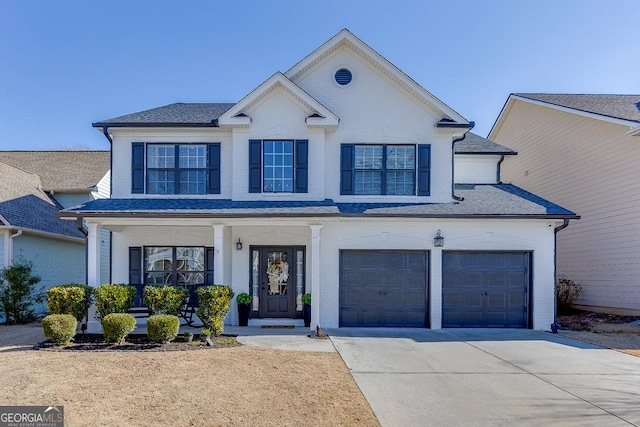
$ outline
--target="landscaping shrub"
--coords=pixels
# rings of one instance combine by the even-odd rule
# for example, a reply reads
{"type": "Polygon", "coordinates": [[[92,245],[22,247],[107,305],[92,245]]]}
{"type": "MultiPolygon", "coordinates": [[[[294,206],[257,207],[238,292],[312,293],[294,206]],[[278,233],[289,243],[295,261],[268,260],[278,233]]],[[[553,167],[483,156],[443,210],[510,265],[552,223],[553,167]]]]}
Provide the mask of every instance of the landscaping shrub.
{"type": "Polygon", "coordinates": [[[104,317],[112,313],[124,313],[132,307],[134,299],[136,295],[136,291],[135,287],[123,284],[105,284],[98,287],[95,291],[96,319],[101,322],[104,317]]]}
{"type": "Polygon", "coordinates": [[[68,345],[75,335],[78,323],[75,317],[70,314],[52,314],[43,318],[42,322],[44,337],[51,338],[54,343],[60,345],[68,345]]]}
{"type": "Polygon", "coordinates": [[[147,325],[147,335],[150,341],[158,343],[166,344],[175,339],[178,335],[180,324],[179,318],[175,315],[161,314],[159,315],[153,315],[148,318],[147,325]]]}
{"type": "Polygon", "coordinates": [[[182,287],[172,286],[145,286],[143,292],[143,296],[150,309],[153,314],[168,314],[177,316],[179,313],[183,305],[186,304],[188,294],[186,289],[182,287]]]}
{"type": "Polygon", "coordinates": [[[195,313],[201,320],[206,328],[210,329],[214,337],[223,333],[223,325],[224,319],[228,313],[230,308],[230,303],[235,294],[229,286],[214,285],[201,287],[197,289],[198,301],[198,308],[195,313]]]}
{"type": "Polygon", "coordinates": [[[567,314],[571,312],[572,306],[582,293],[582,286],[567,278],[559,278],[556,287],[557,309],[558,313],[563,314],[567,314]]]}
{"type": "Polygon", "coordinates": [[[106,342],[110,343],[123,344],[128,334],[134,330],[136,326],[136,320],[133,315],[126,313],[112,313],[105,316],[102,321],[103,334],[106,342]]]}
{"type": "Polygon", "coordinates": [[[93,288],[85,284],[65,284],[55,286],[49,289],[47,293],[48,312],[52,314],[73,314],[80,323],[86,315],[91,304],[93,288]]]}
{"type": "Polygon", "coordinates": [[[20,253],[18,259],[11,265],[0,270],[0,312],[4,312],[5,322],[9,324],[18,323],[16,324],[27,323],[35,318],[34,311],[31,307],[34,303],[38,303],[44,301],[44,296],[43,292],[35,287],[40,281],[40,277],[33,273],[33,262],[24,258],[20,253]]]}

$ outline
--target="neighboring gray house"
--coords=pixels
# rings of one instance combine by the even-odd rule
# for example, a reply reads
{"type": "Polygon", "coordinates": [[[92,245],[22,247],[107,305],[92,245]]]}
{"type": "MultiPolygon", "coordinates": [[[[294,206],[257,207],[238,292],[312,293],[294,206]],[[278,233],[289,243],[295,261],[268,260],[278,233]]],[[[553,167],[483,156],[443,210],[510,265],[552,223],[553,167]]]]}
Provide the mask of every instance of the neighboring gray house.
{"type": "Polygon", "coordinates": [[[577,302],[585,308],[608,312],[640,314],[640,172],[640,95],[555,94],[517,93],[509,96],[489,135],[492,140],[510,146],[520,154],[503,162],[503,178],[581,214],[581,219],[558,235],[558,273],[582,285],[584,294],[577,302]]]}
{"type": "MultiPolygon", "coordinates": [[[[57,215],[60,210],[96,199],[109,197],[110,156],[108,151],[0,151],[0,269],[10,265],[20,253],[27,259],[33,261],[35,273],[42,278],[41,284],[46,288],[58,284],[74,282],[83,284],[86,280],[85,234],[79,230],[75,223],[59,219],[57,215]]],[[[101,236],[102,256],[101,281],[109,282],[109,233],[105,231],[101,236]]]]}

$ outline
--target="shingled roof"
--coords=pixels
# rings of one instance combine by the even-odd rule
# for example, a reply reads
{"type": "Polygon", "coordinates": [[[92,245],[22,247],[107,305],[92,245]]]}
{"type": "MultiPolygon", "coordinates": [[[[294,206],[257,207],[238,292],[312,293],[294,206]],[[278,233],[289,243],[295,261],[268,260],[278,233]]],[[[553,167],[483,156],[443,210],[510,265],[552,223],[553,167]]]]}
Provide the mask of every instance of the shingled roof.
{"type": "Polygon", "coordinates": [[[640,123],[640,95],[595,94],[553,94],[531,93],[515,93],[511,95],[577,110],[613,118],[631,121],[640,123]]]}
{"type": "Polygon", "coordinates": [[[100,121],[92,124],[95,127],[134,127],[138,126],[157,127],[180,126],[192,126],[213,127],[217,126],[217,119],[225,112],[235,105],[234,103],[174,103],[168,105],[100,121]]]}
{"type": "Polygon", "coordinates": [[[43,190],[38,175],[20,169],[0,161],[0,215],[4,218],[3,225],[5,226],[51,233],[69,237],[80,238],[84,237],[75,226],[73,222],[62,220],[56,216],[60,208],[43,190]]]}
{"type": "Polygon", "coordinates": [[[513,155],[517,154],[515,151],[480,136],[471,132],[468,132],[464,139],[455,143],[455,154],[476,154],[513,155]]]}
{"type": "Polygon", "coordinates": [[[96,186],[110,169],[110,151],[0,151],[0,161],[25,171],[37,174],[40,178],[42,187],[45,191],[84,190],[89,191],[96,186]]]}
{"type": "Polygon", "coordinates": [[[225,199],[163,199],[159,198],[113,199],[98,199],[79,206],[63,210],[60,215],[66,218],[96,216],[132,216],[139,217],[147,215],[155,217],[167,216],[172,217],[197,216],[206,217],[243,217],[332,216],[355,216],[370,217],[374,216],[417,217],[524,217],[547,218],[577,218],[576,214],[557,205],[510,184],[488,184],[484,185],[456,185],[456,194],[464,198],[463,202],[441,203],[336,203],[330,199],[319,201],[236,201],[225,199]]]}

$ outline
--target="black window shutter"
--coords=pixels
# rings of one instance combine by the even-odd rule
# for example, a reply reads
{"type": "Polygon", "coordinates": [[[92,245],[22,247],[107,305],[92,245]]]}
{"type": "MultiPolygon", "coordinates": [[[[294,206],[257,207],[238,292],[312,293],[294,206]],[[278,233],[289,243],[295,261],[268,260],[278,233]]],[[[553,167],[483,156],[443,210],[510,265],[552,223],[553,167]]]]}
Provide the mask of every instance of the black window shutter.
{"type": "Polygon", "coordinates": [[[132,144],[132,156],[131,191],[133,194],[144,193],[144,143],[134,142],[132,144]]]}
{"type": "Polygon", "coordinates": [[[298,193],[308,193],[308,140],[295,140],[295,192],[298,193]]]}
{"type": "Polygon", "coordinates": [[[262,165],[262,140],[249,140],[249,193],[261,193],[262,191],[261,181],[262,165]]]}
{"type": "Polygon", "coordinates": [[[205,248],[206,252],[205,254],[206,274],[206,280],[205,284],[210,285],[214,285],[214,248],[205,248]]]}
{"type": "Polygon", "coordinates": [[[418,147],[417,181],[417,196],[430,196],[430,144],[419,144],[418,147]]]}
{"type": "Polygon", "coordinates": [[[342,144],[341,147],[340,174],[340,195],[354,195],[354,162],[355,148],[354,144],[342,144]]]}
{"type": "Polygon", "coordinates": [[[136,287],[137,294],[134,300],[134,307],[139,307],[143,305],[142,298],[143,271],[142,270],[142,247],[129,247],[129,284],[136,287]]]}
{"type": "Polygon", "coordinates": [[[221,194],[221,143],[212,143],[207,145],[208,165],[208,183],[207,194],[221,194]]]}

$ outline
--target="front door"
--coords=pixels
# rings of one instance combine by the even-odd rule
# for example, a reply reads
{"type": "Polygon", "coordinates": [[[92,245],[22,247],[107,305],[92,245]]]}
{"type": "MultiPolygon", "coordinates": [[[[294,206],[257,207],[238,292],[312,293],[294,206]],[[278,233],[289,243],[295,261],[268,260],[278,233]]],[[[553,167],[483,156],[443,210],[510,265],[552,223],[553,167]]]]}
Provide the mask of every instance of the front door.
{"type": "Polygon", "coordinates": [[[293,248],[289,247],[261,247],[260,252],[259,265],[258,269],[259,273],[259,284],[260,304],[259,313],[261,318],[276,318],[280,317],[289,318],[295,317],[295,312],[296,308],[295,301],[295,265],[293,258],[293,248]]]}

